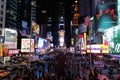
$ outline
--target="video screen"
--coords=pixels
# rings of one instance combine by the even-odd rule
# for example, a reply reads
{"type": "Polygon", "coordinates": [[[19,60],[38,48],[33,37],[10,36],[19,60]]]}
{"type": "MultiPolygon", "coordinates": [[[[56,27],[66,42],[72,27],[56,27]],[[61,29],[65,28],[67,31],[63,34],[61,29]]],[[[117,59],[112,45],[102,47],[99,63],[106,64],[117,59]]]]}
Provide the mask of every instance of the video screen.
{"type": "Polygon", "coordinates": [[[99,32],[103,32],[107,29],[117,25],[117,4],[115,3],[110,3],[108,4],[101,4],[97,6],[97,10],[96,11],[97,15],[96,13],[96,19],[98,20],[96,20],[98,31],[99,32]]]}
{"type": "Polygon", "coordinates": [[[47,40],[42,38],[39,38],[38,41],[38,48],[39,50],[47,48],[47,40]]]}

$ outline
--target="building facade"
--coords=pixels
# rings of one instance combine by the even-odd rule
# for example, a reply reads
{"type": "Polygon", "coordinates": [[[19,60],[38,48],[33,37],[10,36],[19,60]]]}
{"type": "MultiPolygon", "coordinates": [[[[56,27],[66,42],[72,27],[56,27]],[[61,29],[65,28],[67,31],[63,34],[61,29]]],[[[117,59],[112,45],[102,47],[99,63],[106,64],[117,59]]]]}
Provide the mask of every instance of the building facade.
{"type": "Polygon", "coordinates": [[[0,36],[4,36],[4,30],[3,30],[5,26],[5,19],[6,15],[5,17],[6,9],[6,0],[0,0],[0,36]]]}
{"type": "Polygon", "coordinates": [[[18,1],[16,0],[7,0],[6,3],[6,14],[5,23],[5,27],[8,28],[17,29],[18,25],[18,14],[17,16],[18,12],[18,1]]]}

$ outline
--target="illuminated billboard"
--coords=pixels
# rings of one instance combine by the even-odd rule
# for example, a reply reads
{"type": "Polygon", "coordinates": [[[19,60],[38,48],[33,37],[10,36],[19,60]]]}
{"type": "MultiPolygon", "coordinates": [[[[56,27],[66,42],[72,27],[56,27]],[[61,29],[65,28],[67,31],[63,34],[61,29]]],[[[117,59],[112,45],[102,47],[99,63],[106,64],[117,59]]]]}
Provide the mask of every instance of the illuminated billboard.
{"type": "Polygon", "coordinates": [[[38,41],[38,48],[39,50],[47,48],[47,40],[42,38],[39,38],[38,41]]]}
{"type": "Polygon", "coordinates": [[[65,43],[64,39],[65,31],[64,30],[60,30],[59,33],[59,44],[60,46],[64,46],[64,41],[65,43]]]}
{"type": "Polygon", "coordinates": [[[21,41],[21,52],[31,52],[29,51],[34,52],[34,39],[31,39],[31,42],[30,40],[29,38],[23,38],[21,41]],[[31,43],[31,45],[29,44],[31,43]],[[31,50],[30,49],[31,46],[31,50]]]}
{"type": "Polygon", "coordinates": [[[6,28],[5,29],[5,44],[8,45],[9,49],[17,49],[17,37],[18,35],[17,30],[6,28]]]}
{"type": "Polygon", "coordinates": [[[114,3],[111,3],[107,4],[101,4],[97,6],[97,13],[96,17],[97,21],[97,27],[99,32],[104,32],[104,30],[105,30],[112,27],[117,25],[117,21],[116,23],[117,19],[117,5],[114,3]]]}
{"type": "Polygon", "coordinates": [[[87,45],[87,53],[91,53],[89,52],[94,53],[109,53],[109,50],[108,45],[100,44],[96,44],[92,45],[87,45]]]}
{"type": "Polygon", "coordinates": [[[86,47],[87,43],[86,42],[86,37],[87,39],[86,33],[82,33],[84,34],[80,34],[78,35],[79,39],[79,44],[80,42],[79,47],[81,51],[82,54],[82,52],[86,53],[86,47]]]}
{"type": "Polygon", "coordinates": [[[102,5],[98,5],[97,8],[97,16],[96,14],[97,24],[98,32],[103,32],[103,40],[106,42],[108,42],[108,46],[109,50],[108,52],[114,54],[120,54],[120,27],[119,29],[120,25],[119,26],[120,22],[120,18],[119,20],[120,16],[120,1],[116,2],[118,3],[111,3],[102,5]]]}

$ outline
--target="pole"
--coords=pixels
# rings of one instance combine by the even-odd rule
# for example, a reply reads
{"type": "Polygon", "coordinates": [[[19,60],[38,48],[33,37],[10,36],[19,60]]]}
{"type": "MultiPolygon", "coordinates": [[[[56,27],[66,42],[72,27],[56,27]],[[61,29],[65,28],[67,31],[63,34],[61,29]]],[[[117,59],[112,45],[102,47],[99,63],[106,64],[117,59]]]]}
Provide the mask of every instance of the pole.
{"type": "Polygon", "coordinates": [[[30,62],[31,50],[31,45],[32,33],[32,3],[31,6],[31,16],[29,17],[31,17],[30,30],[30,36],[29,37],[30,41],[29,54],[29,62],[28,67],[30,70],[30,64],[31,66],[30,62]]]}
{"type": "Polygon", "coordinates": [[[28,67],[30,70],[30,64],[31,66],[30,62],[31,50],[31,42],[32,38],[31,40],[32,36],[31,38],[32,32],[32,25],[29,27],[31,27],[30,30],[30,39],[29,37],[30,41],[29,53],[29,63],[28,67]]]}
{"type": "Polygon", "coordinates": [[[90,41],[90,69],[92,69],[92,58],[91,47],[91,39],[90,41]]]}
{"type": "Polygon", "coordinates": [[[92,22],[94,18],[92,16],[90,20],[91,22],[91,26],[89,28],[90,33],[89,31],[90,39],[90,69],[92,69],[92,58],[91,47],[91,43],[92,31],[92,26],[93,22],[92,22]]]}

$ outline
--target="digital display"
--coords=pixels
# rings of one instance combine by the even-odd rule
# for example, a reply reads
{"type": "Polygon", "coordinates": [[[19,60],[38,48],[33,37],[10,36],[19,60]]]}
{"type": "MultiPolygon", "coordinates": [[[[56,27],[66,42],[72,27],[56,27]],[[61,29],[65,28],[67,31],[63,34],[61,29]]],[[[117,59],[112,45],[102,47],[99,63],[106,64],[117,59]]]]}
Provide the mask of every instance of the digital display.
{"type": "Polygon", "coordinates": [[[42,38],[39,38],[38,41],[38,48],[39,50],[44,49],[47,47],[47,40],[42,38]]]}
{"type": "Polygon", "coordinates": [[[120,4],[118,0],[118,3],[113,3],[109,4],[99,5],[97,7],[97,13],[96,17],[97,21],[96,23],[97,23],[98,32],[103,32],[103,36],[104,40],[102,41],[108,42],[109,52],[109,53],[114,54],[120,54],[120,30],[119,25],[120,27],[119,23],[120,24],[119,16],[120,18],[119,14],[120,16],[119,12],[120,8],[119,5],[120,7],[119,3],[120,4]]]}
{"type": "Polygon", "coordinates": [[[103,4],[102,6],[102,4],[97,6],[97,13],[96,17],[97,21],[97,27],[99,32],[104,32],[104,30],[112,27],[117,25],[117,5],[114,3],[109,4],[111,3],[107,4],[103,4]]]}

